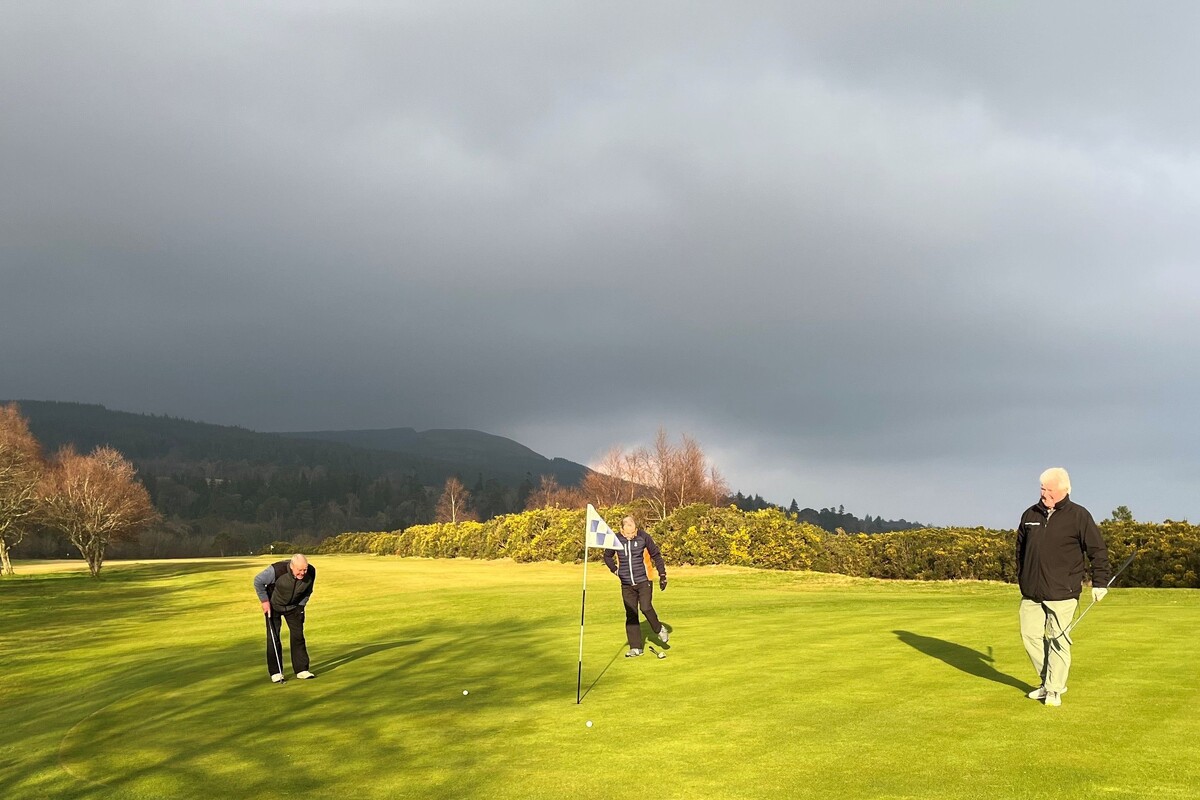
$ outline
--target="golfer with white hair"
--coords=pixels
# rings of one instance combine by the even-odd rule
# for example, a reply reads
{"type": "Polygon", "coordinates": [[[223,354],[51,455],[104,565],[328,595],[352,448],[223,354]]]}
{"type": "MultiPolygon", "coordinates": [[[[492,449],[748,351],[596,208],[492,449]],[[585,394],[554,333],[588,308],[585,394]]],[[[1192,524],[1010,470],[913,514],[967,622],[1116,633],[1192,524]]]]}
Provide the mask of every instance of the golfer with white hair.
{"type": "Polygon", "coordinates": [[[311,596],[317,572],[303,554],[297,553],[288,560],[274,562],[255,576],[253,585],[267,621],[267,667],[272,681],[276,683],[284,682],[280,637],[281,619],[287,619],[290,638],[290,656],[293,669],[297,678],[308,679],[316,676],[311,672],[304,633],[305,607],[311,596]]]}
{"type": "Polygon", "coordinates": [[[1040,686],[1028,694],[1030,698],[1042,700],[1046,706],[1061,706],[1061,695],[1066,691],[1071,659],[1071,641],[1065,629],[1070,625],[1077,608],[1085,572],[1085,553],[1091,565],[1093,602],[1098,602],[1106,595],[1110,571],[1106,545],[1089,510],[1070,500],[1071,483],[1066,469],[1055,467],[1041,473],[1041,500],[1024,512],[1017,530],[1016,547],[1019,585],[1022,597],[1019,611],[1020,629],[1025,649],[1040,680],[1040,686]]]}

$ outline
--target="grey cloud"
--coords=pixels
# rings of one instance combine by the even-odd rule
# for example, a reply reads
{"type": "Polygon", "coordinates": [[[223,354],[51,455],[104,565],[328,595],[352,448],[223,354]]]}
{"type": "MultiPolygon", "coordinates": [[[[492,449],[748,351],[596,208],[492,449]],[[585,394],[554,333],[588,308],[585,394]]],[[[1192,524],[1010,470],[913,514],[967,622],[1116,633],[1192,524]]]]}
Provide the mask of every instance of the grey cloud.
{"type": "Polygon", "coordinates": [[[620,4],[586,9],[537,5],[84,5],[67,14],[36,2],[6,7],[0,52],[0,149],[17,155],[0,168],[0,395],[86,400],[266,429],[469,426],[514,436],[547,454],[586,460],[612,443],[652,436],[656,425],[694,432],[723,455],[735,486],[779,499],[934,521],[1002,521],[1030,473],[1072,457],[1121,503],[1184,517],[1192,506],[1182,483],[1142,479],[1160,456],[1174,475],[1191,475],[1198,428],[1181,400],[1197,392],[1197,169],[1192,142],[1200,124],[1185,76],[1195,73],[1191,6],[884,3],[845,7],[761,2],[736,9],[718,4],[620,4]]]}

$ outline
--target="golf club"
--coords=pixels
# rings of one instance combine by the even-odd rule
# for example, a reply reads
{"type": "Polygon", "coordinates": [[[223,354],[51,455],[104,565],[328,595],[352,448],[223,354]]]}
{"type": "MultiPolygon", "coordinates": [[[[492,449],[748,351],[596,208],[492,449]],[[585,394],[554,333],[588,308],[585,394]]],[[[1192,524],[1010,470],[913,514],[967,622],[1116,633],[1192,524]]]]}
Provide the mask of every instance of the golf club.
{"type": "Polygon", "coordinates": [[[666,659],[666,653],[658,650],[652,645],[647,644],[648,649],[657,656],[658,659],[666,659]]]}
{"type": "MultiPolygon", "coordinates": [[[[1068,642],[1071,642],[1069,634],[1078,624],[1097,602],[1093,600],[1082,613],[1061,632],[1058,636],[1066,636],[1068,642]]],[[[1136,553],[1127,557],[1105,585],[1105,589],[1109,588],[1116,579],[1129,565],[1134,560],[1136,553]]],[[[1058,635],[1053,638],[1057,639],[1058,635]]]]}
{"type": "MultiPolygon", "coordinates": [[[[280,650],[280,646],[277,639],[274,634],[273,626],[271,624],[271,616],[269,612],[264,614],[266,624],[267,636],[269,644],[274,651],[276,658],[276,665],[278,670],[278,674],[283,674],[283,667],[280,650]]],[[[285,676],[279,683],[287,682],[285,676]]]]}

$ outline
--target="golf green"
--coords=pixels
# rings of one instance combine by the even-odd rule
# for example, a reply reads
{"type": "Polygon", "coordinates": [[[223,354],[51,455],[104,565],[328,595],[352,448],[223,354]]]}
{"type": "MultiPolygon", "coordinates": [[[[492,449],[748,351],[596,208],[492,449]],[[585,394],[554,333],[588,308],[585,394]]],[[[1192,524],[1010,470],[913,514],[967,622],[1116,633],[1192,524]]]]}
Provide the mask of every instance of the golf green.
{"type": "Polygon", "coordinates": [[[659,798],[1194,798],[1200,794],[1200,697],[1191,645],[1200,626],[1200,591],[1114,589],[1076,630],[1070,689],[1058,709],[1024,698],[1034,679],[1017,633],[1017,589],[1003,584],[890,582],[730,568],[672,568],[669,590],[655,593],[655,606],[672,633],[666,658],[624,658],[624,620],[617,581],[599,563],[589,565],[582,703],[575,703],[582,566],[344,556],[312,556],[319,573],[306,627],[315,680],[271,684],[264,665],[265,629],[250,581],[269,558],[113,563],[94,581],[79,562],[63,569],[26,561],[0,588],[0,792],[4,798],[618,798],[643,793],[659,798]]]}

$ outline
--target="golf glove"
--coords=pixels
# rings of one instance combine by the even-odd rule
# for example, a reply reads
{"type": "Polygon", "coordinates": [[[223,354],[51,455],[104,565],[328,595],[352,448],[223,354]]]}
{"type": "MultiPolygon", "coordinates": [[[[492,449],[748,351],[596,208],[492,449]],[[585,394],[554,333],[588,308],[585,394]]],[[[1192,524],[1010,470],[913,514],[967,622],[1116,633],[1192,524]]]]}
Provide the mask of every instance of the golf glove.
{"type": "Polygon", "coordinates": [[[661,592],[666,590],[667,584],[667,580],[666,576],[661,576],[659,582],[661,592]]]}
{"type": "Polygon", "coordinates": [[[1104,587],[1092,587],[1092,597],[1094,602],[1099,602],[1106,596],[1108,589],[1104,587]]]}

